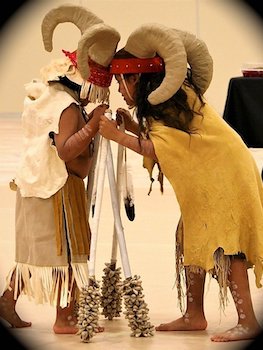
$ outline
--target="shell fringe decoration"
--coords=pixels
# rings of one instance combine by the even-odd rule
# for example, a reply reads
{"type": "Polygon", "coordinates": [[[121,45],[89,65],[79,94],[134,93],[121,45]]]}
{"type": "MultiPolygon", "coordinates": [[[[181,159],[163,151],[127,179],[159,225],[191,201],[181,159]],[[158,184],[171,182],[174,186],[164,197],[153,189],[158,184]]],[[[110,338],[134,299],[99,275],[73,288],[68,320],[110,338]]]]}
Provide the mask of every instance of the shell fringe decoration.
{"type": "Polygon", "coordinates": [[[95,280],[95,278],[90,277],[89,285],[82,288],[82,292],[80,294],[79,304],[78,311],[78,320],[77,324],[78,330],[77,335],[81,335],[80,336],[81,341],[86,343],[90,341],[96,331],[100,327],[98,326],[99,314],[100,290],[99,282],[95,280]]]}
{"type": "Polygon", "coordinates": [[[149,337],[154,335],[154,326],[150,323],[148,314],[149,310],[144,300],[143,289],[141,283],[140,276],[135,275],[135,276],[126,279],[123,284],[123,293],[124,303],[126,308],[125,317],[128,321],[128,324],[132,331],[131,334],[132,337],[149,337]]]}
{"type": "Polygon", "coordinates": [[[120,317],[122,310],[122,292],[121,285],[122,287],[121,278],[121,268],[116,268],[115,264],[105,263],[106,267],[104,269],[104,275],[102,278],[101,296],[100,298],[102,310],[101,314],[105,316],[108,320],[112,320],[115,317],[120,317]]]}

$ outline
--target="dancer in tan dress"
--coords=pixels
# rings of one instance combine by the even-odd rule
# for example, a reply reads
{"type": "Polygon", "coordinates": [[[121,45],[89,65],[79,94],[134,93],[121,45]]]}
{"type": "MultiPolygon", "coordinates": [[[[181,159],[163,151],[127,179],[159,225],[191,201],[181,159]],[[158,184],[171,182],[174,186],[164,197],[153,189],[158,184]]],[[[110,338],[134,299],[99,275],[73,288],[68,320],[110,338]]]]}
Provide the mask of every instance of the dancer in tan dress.
{"type": "MultiPolygon", "coordinates": [[[[18,299],[22,292],[37,303],[48,303],[56,307],[56,319],[53,326],[54,333],[77,333],[77,303],[80,289],[88,283],[88,271],[87,262],[89,255],[91,233],[88,221],[87,202],[84,180],[88,175],[92,164],[94,138],[98,130],[100,117],[108,107],[109,99],[109,87],[112,77],[109,71],[108,65],[112,58],[120,35],[104,23],[91,12],[81,7],[67,5],[50,11],[44,18],[42,24],[43,43],[49,52],[52,48],[52,34],[57,24],[68,21],[77,25],[80,29],[83,37],[89,37],[90,45],[95,48],[89,50],[89,58],[81,63],[81,53],[83,49],[79,44],[77,53],[64,51],[65,57],[53,61],[41,69],[41,79],[36,79],[26,85],[26,95],[22,117],[24,148],[16,176],[11,186],[17,190],[16,203],[16,264],[11,270],[7,279],[7,284],[3,294],[0,298],[0,316],[13,327],[29,327],[31,322],[22,321],[15,308],[18,299]],[[100,103],[91,113],[86,113],[85,106],[89,103],[100,103]],[[82,63],[86,72],[85,77],[78,71],[82,63]],[[108,37],[107,44],[98,40],[101,35],[104,39],[108,37]]],[[[98,327],[97,331],[103,331],[103,327],[98,327]]]]}

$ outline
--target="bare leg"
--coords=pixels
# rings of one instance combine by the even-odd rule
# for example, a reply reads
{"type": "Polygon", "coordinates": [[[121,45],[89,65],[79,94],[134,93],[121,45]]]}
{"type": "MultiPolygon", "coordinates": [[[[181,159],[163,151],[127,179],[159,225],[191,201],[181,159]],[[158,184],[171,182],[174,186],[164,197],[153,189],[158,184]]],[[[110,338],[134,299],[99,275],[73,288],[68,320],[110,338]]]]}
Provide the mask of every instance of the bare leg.
{"type": "Polygon", "coordinates": [[[237,258],[233,258],[231,261],[231,271],[229,275],[229,280],[230,284],[229,286],[236,308],[238,317],[238,321],[237,325],[231,329],[219,334],[216,334],[211,337],[211,340],[217,342],[223,342],[239,340],[246,340],[255,338],[259,334],[261,330],[258,322],[255,316],[252,303],[250,291],[247,271],[246,264],[245,260],[237,258]]]}
{"type": "MultiPolygon", "coordinates": [[[[11,327],[18,328],[29,327],[31,326],[31,322],[27,322],[22,320],[18,315],[15,310],[17,300],[14,299],[15,274],[15,271],[12,276],[11,282],[10,284],[11,290],[6,290],[0,298],[0,317],[4,320],[9,323],[11,327]]],[[[18,295],[17,299],[20,296],[18,295]]]]}
{"type": "MultiPolygon", "coordinates": [[[[70,302],[67,307],[63,308],[57,305],[56,314],[56,319],[53,328],[54,333],[59,334],[76,334],[78,330],[77,325],[77,316],[75,299],[73,296],[70,302]]],[[[96,332],[103,332],[105,328],[101,327],[96,328],[96,332]]],[[[74,296],[77,288],[75,282],[74,284],[72,294],[74,296]]],[[[59,305],[59,300],[57,304],[58,305],[59,305]]]]}
{"type": "Polygon", "coordinates": [[[201,273],[203,274],[189,272],[188,268],[186,268],[187,298],[187,308],[185,314],[180,318],[175,320],[168,323],[163,323],[156,327],[156,331],[173,331],[204,330],[207,326],[207,322],[205,318],[203,305],[203,301],[205,278],[205,272],[201,273]]]}

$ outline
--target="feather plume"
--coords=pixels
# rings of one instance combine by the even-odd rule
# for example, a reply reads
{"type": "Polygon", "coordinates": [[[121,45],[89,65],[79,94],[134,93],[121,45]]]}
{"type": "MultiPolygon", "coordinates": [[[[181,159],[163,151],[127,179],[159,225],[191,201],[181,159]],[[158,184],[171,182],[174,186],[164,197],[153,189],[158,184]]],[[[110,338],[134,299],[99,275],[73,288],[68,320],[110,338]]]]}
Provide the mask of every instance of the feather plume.
{"type": "Polygon", "coordinates": [[[131,169],[128,164],[127,157],[127,151],[125,147],[124,152],[124,159],[123,168],[124,166],[123,175],[123,197],[125,209],[127,216],[130,221],[133,221],[135,217],[134,193],[134,191],[132,179],[131,169]]]}

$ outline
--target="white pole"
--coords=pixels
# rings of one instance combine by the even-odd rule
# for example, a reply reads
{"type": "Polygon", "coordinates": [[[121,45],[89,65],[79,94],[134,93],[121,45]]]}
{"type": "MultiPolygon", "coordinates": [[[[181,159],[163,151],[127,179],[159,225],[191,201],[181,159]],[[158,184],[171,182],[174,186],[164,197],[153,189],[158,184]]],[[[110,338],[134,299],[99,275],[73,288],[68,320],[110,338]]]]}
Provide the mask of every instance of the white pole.
{"type": "MultiPolygon", "coordinates": [[[[117,167],[116,182],[118,199],[119,207],[121,202],[122,185],[123,175],[122,177],[123,169],[123,164],[124,148],[123,146],[119,144],[118,146],[117,161],[117,167]]],[[[112,245],[111,262],[112,264],[116,263],[117,259],[117,235],[115,226],[114,224],[113,237],[112,245]]],[[[124,124],[121,124],[120,129],[124,130],[124,124]]]]}
{"type": "Polygon", "coordinates": [[[105,175],[106,168],[107,150],[107,144],[108,140],[102,138],[101,143],[100,158],[99,163],[97,184],[96,188],[97,190],[96,194],[96,198],[94,214],[92,222],[91,237],[90,255],[89,264],[89,276],[95,276],[95,261],[97,242],[99,223],[102,203],[105,175]]]}
{"type": "Polygon", "coordinates": [[[114,216],[114,221],[116,232],[118,239],[119,246],[125,278],[131,277],[131,273],[126,244],[123,230],[123,226],[121,221],[119,201],[118,198],[117,187],[115,178],[113,162],[112,153],[109,140],[108,142],[107,161],[107,171],[108,177],[111,196],[112,207],[114,216]]]}

